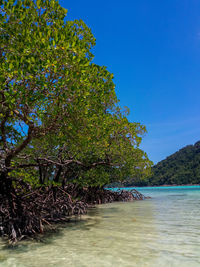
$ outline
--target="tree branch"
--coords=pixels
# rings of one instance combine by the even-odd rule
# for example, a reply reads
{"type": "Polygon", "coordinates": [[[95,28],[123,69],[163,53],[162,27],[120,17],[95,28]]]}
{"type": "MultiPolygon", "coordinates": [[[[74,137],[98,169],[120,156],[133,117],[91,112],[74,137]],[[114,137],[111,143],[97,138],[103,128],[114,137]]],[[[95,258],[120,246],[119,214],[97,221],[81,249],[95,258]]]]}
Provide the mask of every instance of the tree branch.
{"type": "Polygon", "coordinates": [[[93,163],[89,165],[87,165],[82,162],[81,161],[72,159],[61,162],[63,163],[55,161],[54,161],[50,159],[46,158],[38,158],[38,160],[45,161],[49,163],[54,164],[54,165],[63,167],[68,165],[74,163],[83,167],[87,169],[95,168],[95,167],[99,165],[104,165],[113,166],[115,165],[108,161],[101,161],[93,163]]]}
{"type": "Polygon", "coordinates": [[[30,127],[29,125],[28,133],[27,137],[24,140],[19,146],[12,150],[11,151],[7,156],[5,160],[5,164],[7,168],[8,166],[9,168],[11,160],[23,150],[28,144],[31,140],[33,135],[33,130],[34,128],[32,124],[30,127]]]}

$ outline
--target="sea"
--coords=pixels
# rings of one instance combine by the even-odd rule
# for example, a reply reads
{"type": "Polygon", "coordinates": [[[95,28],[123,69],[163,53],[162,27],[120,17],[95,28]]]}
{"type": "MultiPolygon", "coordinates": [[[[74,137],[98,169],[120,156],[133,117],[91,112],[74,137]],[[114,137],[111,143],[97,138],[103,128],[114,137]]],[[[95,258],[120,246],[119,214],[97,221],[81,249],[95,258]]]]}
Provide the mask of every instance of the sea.
{"type": "MultiPolygon", "coordinates": [[[[164,187],[148,187],[136,188],[138,191],[152,198],[141,201],[128,202],[119,202],[100,205],[90,209],[87,215],[81,216],[81,218],[75,218],[69,223],[63,225],[59,225],[56,233],[51,233],[42,237],[37,240],[22,241],[17,246],[11,247],[1,240],[0,243],[0,266],[5,267],[78,267],[86,266],[91,267],[107,267],[111,266],[116,267],[152,266],[159,267],[185,267],[200,267],[200,186],[166,186],[164,187]]],[[[125,188],[129,190],[133,188],[125,188]]]]}

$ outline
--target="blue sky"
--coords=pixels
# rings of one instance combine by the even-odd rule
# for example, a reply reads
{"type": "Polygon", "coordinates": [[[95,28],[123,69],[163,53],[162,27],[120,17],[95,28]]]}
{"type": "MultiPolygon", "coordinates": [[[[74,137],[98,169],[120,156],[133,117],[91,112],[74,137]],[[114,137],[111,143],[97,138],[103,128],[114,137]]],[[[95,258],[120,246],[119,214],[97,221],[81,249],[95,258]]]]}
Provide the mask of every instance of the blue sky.
{"type": "Polygon", "coordinates": [[[150,159],[155,163],[161,160],[186,145],[194,143],[200,139],[200,0],[169,0],[165,1],[155,0],[125,0],[121,1],[107,0],[98,1],[86,0],[68,1],[60,0],[60,4],[68,10],[68,20],[81,19],[91,28],[96,40],[96,45],[94,49],[95,63],[106,66],[110,72],[114,73],[117,95],[120,100],[121,106],[128,106],[130,110],[129,119],[146,125],[148,132],[144,138],[141,146],[147,153],[150,159]]]}

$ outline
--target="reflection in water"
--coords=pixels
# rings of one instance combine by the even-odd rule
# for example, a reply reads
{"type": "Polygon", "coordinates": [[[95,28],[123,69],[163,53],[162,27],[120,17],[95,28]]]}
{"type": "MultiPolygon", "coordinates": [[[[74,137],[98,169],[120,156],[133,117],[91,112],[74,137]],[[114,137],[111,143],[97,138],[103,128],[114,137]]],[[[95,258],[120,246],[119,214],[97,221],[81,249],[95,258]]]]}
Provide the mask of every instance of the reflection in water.
{"type": "Polygon", "coordinates": [[[23,242],[13,249],[4,249],[6,244],[0,243],[0,266],[6,267],[11,266],[24,267],[63,266],[123,266],[200,266],[200,250],[199,246],[200,224],[200,214],[199,210],[200,198],[200,190],[194,192],[188,189],[187,192],[180,189],[158,190],[153,189],[148,191],[148,195],[153,196],[153,199],[128,203],[115,203],[98,206],[90,210],[86,216],[83,216],[81,220],[74,221],[65,225],[61,225],[58,232],[45,237],[41,242],[23,242]]]}

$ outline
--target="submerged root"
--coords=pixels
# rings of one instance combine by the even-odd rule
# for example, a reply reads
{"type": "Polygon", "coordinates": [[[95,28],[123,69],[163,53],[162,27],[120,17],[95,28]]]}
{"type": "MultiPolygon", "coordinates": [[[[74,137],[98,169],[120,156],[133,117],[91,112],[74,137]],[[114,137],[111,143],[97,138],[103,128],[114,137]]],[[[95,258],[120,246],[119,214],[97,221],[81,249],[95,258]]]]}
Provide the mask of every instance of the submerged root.
{"type": "Polygon", "coordinates": [[[14,243],[18,240],[29,236],[33,236],[40,233],[42,234],[45,230],[53,227],[53,224],[63,222],[69,221],[72,215],[81,215],[86,213],[88,207],[94,204],[99,204],[108,203],[116,201],[131,201],[144,199],[144,196],[135,190],[129,191],[121,190],[116,192],[107,190],[97,187],[80,188],[76,185],[72,184],[64,187],[65,188],[57,187],[42,187],[34,190],[29,187],[25,186],[18,187],[14,201],[13,205],[15,210],[11,210],[9,203],[9,199],[4,195],[0,195],[0,236],[6,237],[14,243]]]}
{"type": "Polygon", "coordinates": [[[116,191],[112,191],[103,189],[98,187],[94,187],[90,188],[91,187],[83,189],[82,190],[81,194],[82,196],[82,200],[87,203],[97,204],[112,203],[110,202],[121,201],[128,201],[141,200],[145,199],[145,196],[140,193],[136,190],[134,189],[129,191],[120,189],[116,191]]]}

